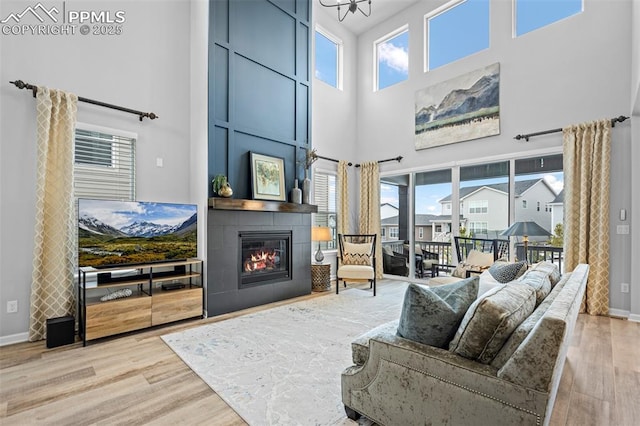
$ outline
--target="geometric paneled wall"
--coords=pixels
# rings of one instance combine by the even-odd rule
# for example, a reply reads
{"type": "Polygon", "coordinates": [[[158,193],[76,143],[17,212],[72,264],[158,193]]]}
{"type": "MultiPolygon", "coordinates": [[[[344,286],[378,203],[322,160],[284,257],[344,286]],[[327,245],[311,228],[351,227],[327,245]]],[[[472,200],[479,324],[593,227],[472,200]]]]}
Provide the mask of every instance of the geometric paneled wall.
{"type": "Polygon", "coordinates": [[[286,195],[291,191],[295,178],[302,179],[304,175],[304,162],[307,150],[311,149],[310,133],[311,29],[311,0],[210,0],[209,59],[209,122],[208,161],[209,181],[217,174],[226,174],[234,191],[234,198],[251,199],[249,151],[284,158],[286,195]]]}

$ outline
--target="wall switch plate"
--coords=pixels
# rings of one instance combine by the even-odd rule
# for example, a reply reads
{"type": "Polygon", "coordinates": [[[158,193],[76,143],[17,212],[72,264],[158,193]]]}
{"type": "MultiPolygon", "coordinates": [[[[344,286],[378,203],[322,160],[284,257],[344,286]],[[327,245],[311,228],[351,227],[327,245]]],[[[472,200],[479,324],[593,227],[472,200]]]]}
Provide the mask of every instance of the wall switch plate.
{"type": "Polygon", "coordinates": [[[629,283],[621,283],[621,293],[629,293],[629,283]]]}
{"type": "Polygon", "coordinates": [[[629,233],[629,225],[617,225],[617,234],[622,235],[628,235],[629,233]]]}
{"type": "Polygon", "coordinates": [[[17,313],[18,311],[18,301],[16,300],[12,300],[14,301],[7,301],[7,304],[6,309],[7,313],[17,313]]]}

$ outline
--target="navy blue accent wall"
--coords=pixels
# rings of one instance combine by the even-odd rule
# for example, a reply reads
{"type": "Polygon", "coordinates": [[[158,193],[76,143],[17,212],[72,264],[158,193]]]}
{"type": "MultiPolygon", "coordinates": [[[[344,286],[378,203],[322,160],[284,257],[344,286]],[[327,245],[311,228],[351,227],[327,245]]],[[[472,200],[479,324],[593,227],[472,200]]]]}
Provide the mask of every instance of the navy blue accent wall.
{"type": "MultiPolygon", "coordinates": [[[[311,149],[310,133],[311,77],[310,44],[311,0],[210,0],[209,61],[209,122],[208,159],[209,181],[217,174],[226,174],[234,191],[234,198],[252,198],[250,174],[249,151],[284,158],[286,191],[287,197],[296,179],[304,178],[304,164],[307,150],[311,149]]],[[[209,184],[209,197],[214,194],[209,184]]]]}

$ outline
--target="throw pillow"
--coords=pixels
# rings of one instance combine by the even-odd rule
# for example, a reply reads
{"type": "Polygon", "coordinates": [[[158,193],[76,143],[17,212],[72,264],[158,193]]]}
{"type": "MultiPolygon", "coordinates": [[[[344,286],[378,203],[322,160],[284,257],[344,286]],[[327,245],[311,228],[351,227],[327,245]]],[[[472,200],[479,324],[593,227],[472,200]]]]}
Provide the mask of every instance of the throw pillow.
{"type": "Polygon", "coordinates": [[[397,332],[399,336],[428,345],[442,348],[446,348],[456,331],[466,311],[477,297],[479,281],[477,276],[454,283],[430,288],[411,283],[406,290],[397,332]]]}
{"type": "Polygon", "coordinates": [[[552,287],[556,285],[561,279],[561,274],[559,270],[558,266],[548,261],[542,261],[532,266],[531,270],[538,270],[543,272],[547,274],[551,283],[552,287]]]}
{"type": "Polygon", "coordinates": [[[498,287],[487,292],[473,303],[463,318],[462,322],[449,346],[449,350],[461,356],[487,364],[491,362],[514,330],[519,326],[521,322],[533,312],[536,300],[534,289],[528,286],[511,283],[498,287]]]}
{"type": "Polygon", "coordinates": [[[514,263],[497,261],[488,269],[489,273],[500,283],[506,283],[514,280],[522,276],[527,269],[527,261],[516,262],[514,263]]]}
{"type": "Polygon", "coordinates": [[[372,243],[357,243],[343,242],[343,253],[342,260],[343,264],[348,265],[372,265],[371,255],[372,255],[372,243]]]}
{"type": "Polygon", "coordinates": [[[521,277],[515,282],[518,283],[525,284],[533,288],[536,294],[536,306],[538,306],[547,296],[550,292],[552,287],[549,277],[545,272],[538,270],[529,270],[521,277]]]}

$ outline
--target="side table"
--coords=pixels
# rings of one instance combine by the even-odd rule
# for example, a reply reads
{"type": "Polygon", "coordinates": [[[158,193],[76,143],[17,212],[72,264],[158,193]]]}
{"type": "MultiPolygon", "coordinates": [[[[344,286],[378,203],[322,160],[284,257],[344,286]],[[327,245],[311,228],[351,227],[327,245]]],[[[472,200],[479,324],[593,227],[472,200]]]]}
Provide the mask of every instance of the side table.
{"type": "Polygon", "coordinates": [[[312,263],[311,268],[312,287],[312,291],[316,292],[327,291],[331,290],[330,273],[331,268],[331,264],[322,264],[312,263]]]}

